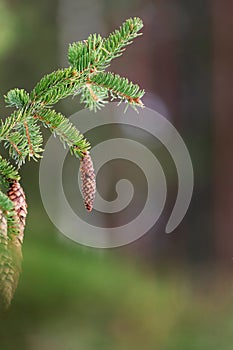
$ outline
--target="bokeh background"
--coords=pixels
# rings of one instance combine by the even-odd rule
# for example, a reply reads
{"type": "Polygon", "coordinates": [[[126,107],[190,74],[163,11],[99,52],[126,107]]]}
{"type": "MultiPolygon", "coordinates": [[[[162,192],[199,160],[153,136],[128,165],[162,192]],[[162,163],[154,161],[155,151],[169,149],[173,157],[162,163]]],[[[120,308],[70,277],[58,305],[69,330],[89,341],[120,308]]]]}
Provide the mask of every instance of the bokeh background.
{"type": "MultiPolygon", "coordinates": [[[[193,163],[195,176],[195,185],[193,197],[189,210],[184,220],[172,235],[164,235],[164,228],[176,195],[177,185],[173,179],[174,171],[170,170],[169,195],[162,218],[148,234],[129,246],[110,250],[97,250],[81,246],[64,238],[56,229],[48,218],[41,202],[38,182],[39,164],[31,162],[25,165],[21,172],[23,185],[28,198],[29,212],[24,249],[23,273],[12,306],[8,312],[0,316],[0,350],[76,349],[89,350],[102,349],[121,350],[125,349],[168,350],[232,349],[233,337],[233,286],[232,275],[233,253],[233,194],[232,179],[233,175],[232,156],[233,141],[232,132],[233,120],[232,115],[233,105],[232,90],[233,70],[232,19],[233,1],[141,0],[122,1],[92,0],[42,0],[38,1],[0,0],[0,110],[2,119],[10,112],[5,108],[3,96],[12,87],[21,87],[30,90],[43,75],[66,64],[66,53],[69,42],[85,39],[88,34],[96,32],[106,35],[117,27],[128,17],[139,16],[144,22],[143,36],[136,40],[119,59],[114,62],[111,69],[139,83],[146,91],[144,102],[148,107],[158,110],[170,120],[181,134],[189,149],[193,163]]],[[[59,104],[58,108],[68,116],[80,107],[77,99],[69,99],[59,104]]],[[[161,148],[158,155],[165,166],[170,167],[161,148]]],[[[108,181],[114,183],[113,171],[109,170],[108,181]]]]}

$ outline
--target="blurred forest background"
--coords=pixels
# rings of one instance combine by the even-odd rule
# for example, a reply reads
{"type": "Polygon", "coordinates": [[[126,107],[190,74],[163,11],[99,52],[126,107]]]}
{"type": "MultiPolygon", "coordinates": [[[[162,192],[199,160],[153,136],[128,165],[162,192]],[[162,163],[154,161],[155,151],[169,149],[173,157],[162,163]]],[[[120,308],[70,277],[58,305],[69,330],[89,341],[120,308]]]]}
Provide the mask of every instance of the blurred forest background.
{"type": "MultiPolygon", "coordinates": [[[[28,199],[29,211],[24,248],[23,272],[12,306],[8,312],[0,316],[0,349],[5,350],[73,349],[150,350],[171,350],[232,349],[233,339],[233,283],[232,279],[233,249],[233,167],[231,157],[233,145],[232,129],[233,123],[232,113],[233,47],[232,43],[233,23],[232,19],[233,1],[141,0],[122,1],[92,0],[42,0],[38,1],[0,0],[0,111],[3,119],[9,112],[4,106],[3,95],[12,87],[21,87],[30,91],[43,75],[67,64],[66,57],[68,43],[84,39],[91,33],[97,32],[106,35],[117,27],[128,17],[139,16],[144,22],[143,36],[127,49],[124,55],[113,63],[112,70],[139,83],[146,91],[144,102],[147,106],[159,111],[172,121],[188,146],[194,166],[195,184],[193,198],[188,212],[184,220],[172,235],[164,235],[164,228],[175,198],[177,185],[170,184],[171,195],[162,218],[149,233],[136,242],[126,247],[110,250],[97,250],[77,245],[61,236],[48,218],[41,202],[38,182],[39,164],[32,162],[24,166],[21,172],[23,185],[28,199]]],[[[77,110],[78,100],[70,99],[59,105],[60,110],[68,116],[77,110]]]]}

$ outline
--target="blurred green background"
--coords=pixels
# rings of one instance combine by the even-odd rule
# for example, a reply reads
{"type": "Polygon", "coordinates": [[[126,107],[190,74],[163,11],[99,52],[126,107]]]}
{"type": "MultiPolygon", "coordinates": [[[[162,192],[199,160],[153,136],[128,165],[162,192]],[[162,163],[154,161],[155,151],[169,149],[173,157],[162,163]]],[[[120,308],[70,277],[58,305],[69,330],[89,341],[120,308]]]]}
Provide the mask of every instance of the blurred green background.
{"type": "MultiPolygon", "coordinates": [[[[168,350],[232,349],[233,337],[233,296],[232,269],[233,247],[233,203],[231,147],[233,142],[232,131],[232,57],[232,19],[233,3],[229,1],[139,0],[110,2],[106,0],[42,0],[38,1],[0,0],[0,111],[3,119],[9,112],[4,105],[3,95],[12,87],[20,87],[30,90],[43,75],[67,64],[65,56],[69,42],[85,39],[88,34],[95,32],[106,35],[130,16],[140,16],[144,22],[143,36],[127,49],[124,55],[113,63],[112,70],[124,75],[137,82],[146,90],[144,102],[147,106],[160,111],[172,121],[188,146],[193,162],[195,177],[194,195],[188,212],[184,220],[172,235],[164,235],[164,228],[174,201],[176,187],[171,180],[170,189],[173,194],[169,197],[163,217],[148,234],[129,246],[110,250],[97,250],[77,245],[60,235],[48,218],[41,202],[38,183],[39,165],[32,162],[21,168],[22,183],[28,198],[29,211],[24,248],[23,274],[10,310],[0,316],[0,350],[26,350],[48,349],[65,350],[125,349],[168,350]]],[[[80,108],[77,100],[68,99],[57,107],[67,115],[80,108]]]]}

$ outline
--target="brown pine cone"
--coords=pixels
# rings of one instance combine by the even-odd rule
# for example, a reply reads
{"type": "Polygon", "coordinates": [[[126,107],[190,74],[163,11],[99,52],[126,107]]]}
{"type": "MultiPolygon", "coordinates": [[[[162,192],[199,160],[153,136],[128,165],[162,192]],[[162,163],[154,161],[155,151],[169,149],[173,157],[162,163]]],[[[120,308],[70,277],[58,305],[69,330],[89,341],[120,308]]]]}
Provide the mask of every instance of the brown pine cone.
{"type": "Polygon", "coordinates": [[[27,205],[25,195],[23,190],[20,184],[16,179],[15,181],[11,183],[7,193],[9,198],[11,199],[14,204],[15,208],[16,216],[16,220],[19,221],[20,234],[17,237],[21,244],[23,243],[24,231],[27,213],[27,205]]]}
{"type": "Polygon", "coordinates": [[[21,250],[21,246],[15,236],[11,241],[7,234],[7,220],[0,209],[0,309],[7,309],[9,306],[13,297],[16,288],[18,284],[19,277],[21,269],[21,261],[22,257],[21,250]],[[18,244],[14,245],[14,242],[15,238],[18,244]]]}
{"type": "Polygon", "coordinates": [[[17,224],[18,234],[14,235],[13,233],[9,238],[7,230],[7,221],[2,212],[0,210],[0,308],[8,308],[14,295],[15,291],[17,287],[20,275],[21,270],[22,252],[22,246],[24,234],[25,223],[27,212],[27,206],[24,192],[21,186],[18,181],[15,181],[10,184],[7,194],[10,200],[13,202],[15,210],[15,215],[14,219],[17,224]]]}
{"type": "Polygon", "coordinates": [[[22,251],[16,252],[16,250],[20,250],[20,247],[12,246],[11,248],[11,243],[9,240],[9,245],[7,249],[0,251],[0,309],[7,309],[10,305],[17,287],[20,275],[21,269],[21,261],[22,257],[21,252],[22,251]]]}
{"type": "Polygon", "coordinates": [[[85,156],[82,158],[80,168],[82,184],[82,190],[84,199],[84,203],[87,210],[90,211],[93,209],[94,199],[95,198],[96,186],[95,176],[93,164],[91,157],[89,152],[86,152],[85,156]]]}

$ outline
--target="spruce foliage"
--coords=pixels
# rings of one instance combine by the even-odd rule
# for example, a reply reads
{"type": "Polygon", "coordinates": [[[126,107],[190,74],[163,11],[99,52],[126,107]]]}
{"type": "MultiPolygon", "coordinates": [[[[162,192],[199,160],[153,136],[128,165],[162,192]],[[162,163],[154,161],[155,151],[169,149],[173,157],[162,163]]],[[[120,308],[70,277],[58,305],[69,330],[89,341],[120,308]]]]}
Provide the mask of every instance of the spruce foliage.
{"type": "MultiPolygon", "coordinates": [[[[89,155],[89,164],[93,164],[89,154],[90,144],[85,138],[67,118],[53,108],[58,101],[67,97],[80,95],[80,101],[91,110],[96,111],[110,101],[116,99],[133,106],[143,106],[141,99],[144,93],[139,86],[116,74],[105,71],[113,59],[120,56],[126,48],[137,36],[141,35],[140,30],[144,26],[140,18],[130,18],[124,22],[120,28],[111,33],[106,39],[96,34],[91,34],[86,40],[74,43],[69,46],[68,55],[69,67],[55,71],[46,75],[38,82],[30,93],[23,89],[15,88],[9,91],[5,97],[6,106],[15,109],[10,116],[0,122],[0,141],[7,150],[12,163],[0,156],[0,280],[0,294],[9,293],[5,295],[0,295],[0,299],[7,300],[7,305],[9,305],[18,278],[8,278],[19,274],[19,270],[20,262],[22,239],[25,221],[17,214],[14,201],[15,197],[14,193],[10,195],[5,194],[6,190],[12,188],[13,184],[17,183],[23,194],[23,190],[18,182],[20,179],[19,170],[26,160],[37,160],[42,157],[43,149],[43,139],[41,131],[41,125],[46,127],[60,138],[61,142],[67,146],[72,154],[80,160],[82,165],[89,155]]],[[[94,198],[94,193],[89,193],[90,188],[95,190],[94,171],[91,167],[93,175],[93,184],[88,187],[88,200],[94,198]]],[[[27,208],[25,198],[16,191],[16,199],[23,202],[23,207],[27,208]]],[[[93,206],[92,200],[88,208],[93,206]]]]}

